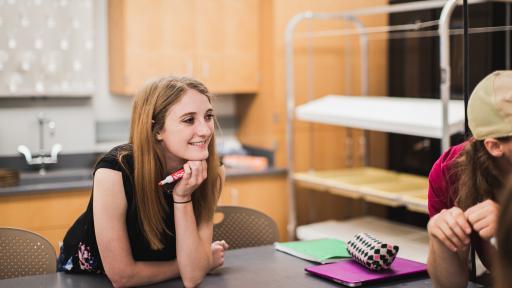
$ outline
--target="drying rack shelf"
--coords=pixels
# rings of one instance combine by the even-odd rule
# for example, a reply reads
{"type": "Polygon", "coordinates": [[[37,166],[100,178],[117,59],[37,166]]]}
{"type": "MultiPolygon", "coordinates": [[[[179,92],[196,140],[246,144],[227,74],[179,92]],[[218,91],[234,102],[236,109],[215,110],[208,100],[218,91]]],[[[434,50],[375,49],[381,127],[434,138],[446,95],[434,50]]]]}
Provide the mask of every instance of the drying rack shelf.
{"type": "MultiPolygon", "coordinates": [[[[435,138],[442,138],[442,101],[438,99],[404,98],[400,97],[354,96],[328,95],[298,106],[295,108],[296,119],[304,121],[343,126],[383,132],[387,132],[435,138]]],[[[448,129],[450,135],[464,130],[464,102],[460,100],[450,100],[448,106],[448,129]]]]}
{"type": "Polygon", "coordinates": [[[400,173],[383,169],[371,167],[359,167],[346,169],[302,172],[293,173],[292,177],[296,184],[303,187],[317,191],[326,192],[355,199],[362,199],[366,201],[379,204],[393,207],[404,206],[411,210],[423,213],[427,213],[427,201],[428,181],[427,177],[404,173],[400,173]]]}

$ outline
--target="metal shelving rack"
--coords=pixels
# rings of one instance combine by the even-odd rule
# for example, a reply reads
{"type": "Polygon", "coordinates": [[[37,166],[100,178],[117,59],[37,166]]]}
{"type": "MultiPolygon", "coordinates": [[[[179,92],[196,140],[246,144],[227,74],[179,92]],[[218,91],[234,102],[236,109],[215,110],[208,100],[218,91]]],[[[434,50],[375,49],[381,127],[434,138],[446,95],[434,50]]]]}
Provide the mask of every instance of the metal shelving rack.
{"type": "MultiPolygon", "coordinates": [[[[296,226],[295,182],[299,182],[304,186],[315,189],[392,206],[404,205],[413,210],[426,212],[426,198],[428,183],[425,177],[400,173],[374,168],[357,168],[344,170],[296,173],[294,169],[294,119],[326,124],[386,132],[391,132],[437,138],[441,139],[441,147],[443,151],[450,146],[450,135],[464,130],[464,105],[462,100],[450,100],[451,71],[450,62],[449,23],[455,7],[462,4],[462,0],[428,0],[417,2],[373,7],[335,13],[317,13],[308,11],[297,14],[287,24],[285,35],[285,43],[287,118],[287,126],[289,213],[288,231],[289,239],[294,239],[296,226]],[[358,35],[361,52],[361,90],[363,95],[368,95],[368,34],[411,29],[410,25],[380,27],[379,29],[366,27],[357,17],[386,13],[394,13],[416,11],[436,8],[443,8],[437,23],[437,33],[440,38],[439,45],[441,78],[440,91],[441,99],[431,99],[328,95],[299,106],[295,107],[294,76],[294,31],[297,25],[305,20],[330,20],[337,19],[353,24],[356,28],[352,31],[345,31],[345,35],[358,35]],[[378,179],[392,179],[386,184],[378,179]],[[417,112],[429,110],[421,115],[417,112]]],[[[487,0],[469,0],[467,4],[474,4],[488,2],[487,0]]],[[[420,26],[412,23],[412,28],[420,26]]]]}

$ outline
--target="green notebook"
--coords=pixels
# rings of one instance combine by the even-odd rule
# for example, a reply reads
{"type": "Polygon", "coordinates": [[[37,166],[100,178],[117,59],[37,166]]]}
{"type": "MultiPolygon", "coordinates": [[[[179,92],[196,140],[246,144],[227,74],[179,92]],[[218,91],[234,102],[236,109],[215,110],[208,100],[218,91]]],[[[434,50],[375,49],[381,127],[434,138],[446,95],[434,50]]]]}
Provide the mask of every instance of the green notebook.
{"type": "Polygon", "coordinates": [[[306,260],[323,264],[335,262],[351,257],[347,250],[345,242],[341,240],[328,238],[330,239],[322,239],[287,242],[278,242],[274,243],[275,249],[306,260]]]}

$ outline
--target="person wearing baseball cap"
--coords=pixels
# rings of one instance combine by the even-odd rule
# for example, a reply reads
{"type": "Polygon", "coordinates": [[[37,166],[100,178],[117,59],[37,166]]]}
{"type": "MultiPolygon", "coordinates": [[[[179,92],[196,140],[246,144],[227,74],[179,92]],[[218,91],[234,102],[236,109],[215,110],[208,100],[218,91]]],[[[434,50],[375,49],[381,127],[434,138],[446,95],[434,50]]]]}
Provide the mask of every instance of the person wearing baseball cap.
{"type": "Polygon", "coordinates": [[[429,238],[428,270],[435,287],[466,287],[469,280],[469,272],[476,267],[469,268],[469,248],[473,247],[486,268],[491,271],[491,256],[496,253],[495,238],[499,207],[497,200],[512,170],[512,71],[496,71],[485,77],[475,88],[469,100],[467,110],[468,123],[473,137],[467,141],[445,151],[434,164],[429,175],[428,207],[430,219],[427,227],[429,238]]]}

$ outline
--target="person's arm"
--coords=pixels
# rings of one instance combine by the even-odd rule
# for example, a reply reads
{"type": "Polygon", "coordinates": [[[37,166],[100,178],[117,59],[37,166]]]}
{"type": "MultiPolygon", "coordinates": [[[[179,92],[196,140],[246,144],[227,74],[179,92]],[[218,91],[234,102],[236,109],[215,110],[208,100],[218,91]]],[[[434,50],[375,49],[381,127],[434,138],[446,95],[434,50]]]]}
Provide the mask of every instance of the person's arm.
{"type": "Polygon", "coordinates": [[[466,287],[468,283],[468,273],[467,265],[468,249],[461,250],[457,252],[453,252],[446,247],[442,242],[434,237],[429,237],[429,250],[427,268],[428,266],[428,273],[431,278],[433,283],[433,287],[445,287],[449,288],[466,287]]]}
{"type": "Polygon", "coordinates": [[[152,262],[140,261],[134,261],[131,251],[126,225],[126,215],[127,203],[123,185],[122,176],[121,172],[109,169],[102,168],[97,170],[94,177],[93,214],[95,226],[95,233],[98,247],[105,271],[107,275],[114,287],[122,287],[146,285],[159,282],[179,276],[179,271],[177,261],[152,262]]]}
{"type": "MultiPolygon", "coordinates": [[[[212,257],[211,262],[210,272],[220,267],[224,264],[224,251],[229,248],[229,244],[222,240],[219,241],[214,241],[211,246],[212,257]]],[[[218,201],[222,192],[222,188],[224,187],[225,177],[225,168],[222,164],[219,168],[219,184],[218,189],[216,192],[216,201],[218,201]]]]}
{"type": "Polygon", "coordinates": [[[202,281],[206,274],[211,269],[212,263],[212,245],[213,225],[211,221],[204,223],[197,227],[194,215],[192,203],[191,202],[184,204],[174,204],[174,208],[176,235],[176,250],[177,260],[181,277],[185,287],[195,287],[202,281]]]}
{"type": "Polygon", "coordinates": [[[430,219],[427,227],[429,238],[429,247],[427,268],[435,287],[466,287],[468,280],[467,255],[468,245],[470,241],[469,235],[471,232],[471,228],[462,210],[456,207],[454,207],[450,198],[451,194],[450,185],[446,176],[445,169],[448,169],[447,162],[451,161],[455,154],[451,155],[454,150],[450,149],[441,156],[434,164],[429,174],[428,203],[428,208],[430,219]]]}
{"type": "MultiPolygon", "coordinates": [[[[176,185],[173,192],[174,206],[174,217],[176,233],[176,252],[179,271],[183,282],[186,287],[193,287],[198,285],[203,279],[208,271],[212,270],[213,262],[212,240],[213,230],[213,225],[212,221],[207,221],[198,226],[194,214],[192,201],[190,202],[192,194],[207,177],[207,163],[204,161],[189,161],[183,166],[185,171],[183,178],[176,185]]],[[[207,191],[210,193],[216,193],[216,191],[207,191]]]]}
{"type": "Polygon", "coordinates": [[[435,287],[448,287],[452,288],[461,287],[466,287],[468,282],[468,249],[470,241],[469,235],[471,232],[471,228],[462,210],[457,207],[452,207],[451,209],[443,210],[431,218],[428,224],[429,246],[429,252],[427,265],[429,274],[435,287]]]}

